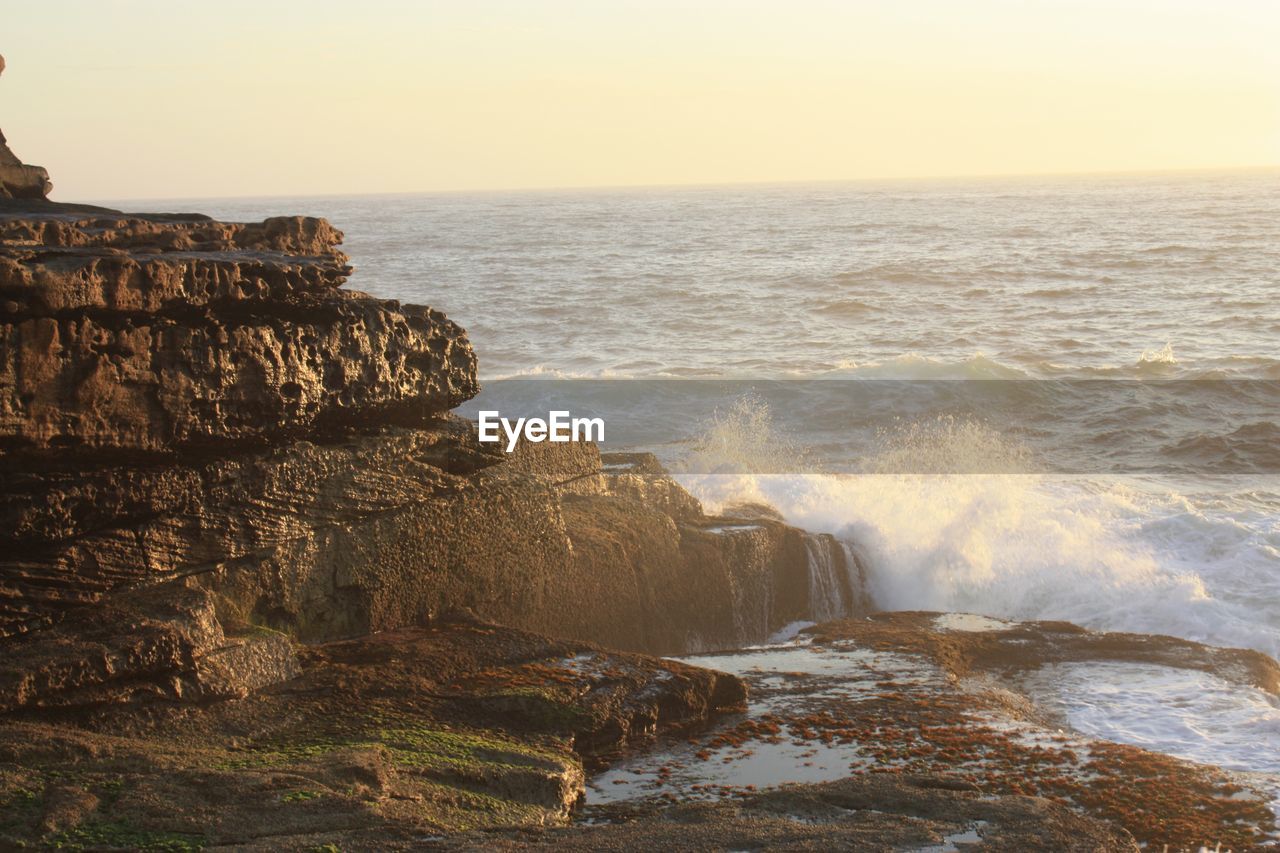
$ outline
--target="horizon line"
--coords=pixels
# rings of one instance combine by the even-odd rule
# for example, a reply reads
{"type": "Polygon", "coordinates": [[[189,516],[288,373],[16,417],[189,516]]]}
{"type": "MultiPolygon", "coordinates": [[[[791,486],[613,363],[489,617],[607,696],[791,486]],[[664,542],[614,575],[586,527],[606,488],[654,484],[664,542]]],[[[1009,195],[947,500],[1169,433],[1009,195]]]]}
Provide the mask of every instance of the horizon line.
{"type": "Polygon", "coordinates": [[[359,192],[319,192],[205,196],[191,195],[116,197],[103,196],[65,203],[76,204],[99,204],[104,202],[207,201],[290,199],[481,195],[497,194],[695,189],[709,189],[739,187],[769,187],[958,181],[1025,180],[1029,179],[1131,177],[1237,173],[1260,173],[1280,171],[1280,163],[1266,165],[1158,168],[1131,170],[1094,170],[1042,172],[984,173],[848,178],[801,179],[776,179],[740,181],[634,184],[545,185],[463,189],[438,189],[359,192]]]}

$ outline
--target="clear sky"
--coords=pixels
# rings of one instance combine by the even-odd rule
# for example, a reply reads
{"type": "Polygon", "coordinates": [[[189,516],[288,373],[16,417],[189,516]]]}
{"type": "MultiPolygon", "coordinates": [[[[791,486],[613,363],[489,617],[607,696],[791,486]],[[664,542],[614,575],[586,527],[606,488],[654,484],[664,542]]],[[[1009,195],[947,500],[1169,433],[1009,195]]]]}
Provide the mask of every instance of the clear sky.
{"type": "Polygon", "coordinates": [[[878,178],[1270,166],[1280,162],[1280,0],[460,0],[453,2],[222,0],[212,3],[45,0],[8,4],[0,24],[0,50],[10,65],[0,82],[0,123],[19,157],[50,169],[58,199],[272,195],[878,178]]]}

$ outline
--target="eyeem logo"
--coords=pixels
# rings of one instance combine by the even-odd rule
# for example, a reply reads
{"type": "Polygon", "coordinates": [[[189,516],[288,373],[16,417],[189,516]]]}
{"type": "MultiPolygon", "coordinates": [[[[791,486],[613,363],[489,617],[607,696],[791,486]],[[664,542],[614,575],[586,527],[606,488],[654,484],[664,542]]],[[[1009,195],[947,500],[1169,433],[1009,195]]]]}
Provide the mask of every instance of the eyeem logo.
{"type": "Polygon", "coordinates": [[[504,433],[506,437],[506,452],[513,452],[521,437],[530,442],[538,443],[544,441],[559,442],[604,441],[604,422],[602,418],[573,418],[568,411],[550,411],[546,420],[539,418],[519,418],[514,421],[501,417],[498,411],[479,411],[478,416],[479,440],[483,443],[499,443],[504,433]]]}

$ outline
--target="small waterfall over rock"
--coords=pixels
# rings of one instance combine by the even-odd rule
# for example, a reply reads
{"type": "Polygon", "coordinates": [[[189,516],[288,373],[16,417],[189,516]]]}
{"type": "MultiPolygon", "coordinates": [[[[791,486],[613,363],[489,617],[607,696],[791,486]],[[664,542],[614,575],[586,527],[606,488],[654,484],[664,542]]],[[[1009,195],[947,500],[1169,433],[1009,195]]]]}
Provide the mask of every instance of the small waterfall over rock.
{"type": "Polygon", "coordinates": [[[867,590],[866,564],[855,545],[836,539],[829,535],[807,534],[804,540],[808,559],[809,598],[808,619],[818,622],[842,618],[871,610],[872,606],[867,590]]]}
{"type": "Polygon", "coordinates": [[[868,590],[869,586],[867,563],[858,546],[845,541],[837,541],[844,563],[845,574],[850,594],[850,613],[865,613],[874,609],[868,590]]]}
{"type": "Polygon", "coordinates": [[[841,544],[829,535],[810,535],[805,536],[809,573],[809,617],[815,621],[820,622],[843,617],[849,615],[851,608],[852,592],[846,567],[846,554],[841,544]]]}

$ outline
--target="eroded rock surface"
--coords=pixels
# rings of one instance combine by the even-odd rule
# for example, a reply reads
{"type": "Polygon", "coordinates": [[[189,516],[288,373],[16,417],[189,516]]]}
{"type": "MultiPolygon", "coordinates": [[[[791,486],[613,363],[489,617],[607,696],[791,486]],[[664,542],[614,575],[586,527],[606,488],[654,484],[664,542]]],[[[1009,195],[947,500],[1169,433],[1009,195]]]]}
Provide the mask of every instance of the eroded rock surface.
{"type": "MultiPolygon", "coordinates": [[[[457,607],[468,607],[484,618],[556,635],[592,639],[622,649],[666,653],[758,643],[787,623],[809,616],[815,559],[849,591],[860,583],[853,559],[831,537],[814,537],[770,519],[743,521],[706,518],[689,495],[663,474],[639,475],[616,463],[603,464],[594,445],[530,445],[510,456],[476,442],[469,422],[437,418],[432,426],[356,432],[337,442],[295,441],[271,449],[151,466],[115,465],[78,472],[3,472],[0,514],[8,551],[0,560],[0,634],[36,630],[121,589],[188,578],[214,592],[222,619],[272,628],[305,640],[326,640],[421,623],[457,607]]],[[[849,612],[860,612],[864,602],[849,592],[839,599],[849,612]]]]}
{"type": "Polygon", "coordinates": [[[472,424],[449,417],[448,410],[477,392],[475,356],[463,330],[438,312],[340,289],[351,269],[338,247],[342,234],[321,219],[282,216],[259,223],[223,223],[195,214],[139,214],[48,203],[0,204],[0,564],[0,637],[49,627],[79,608],[105,606],[116,592],[188,578],[213,593],[218,618],[230,624],[264,626],[309,642],[420,624],[459,606],[507,624],[639,650],[669,652],[751,643],[810,613],[815,589],[839,615],[863,607],[854,560],[828,538],[810,537],[773,519],[725,525],[713,519],[648,456],[602,460],[593,445],[526,445],[510,456],[476,441],[472,424]],[[815,559],[822,565],[823,585],[809,583],[815,559]]]}
{"type": "Polygon", "coordinates": [[[641,849],[688,850],[1004,850],[1015,851],[1048,850],[1072,853],[1135,851],[1141,849],[1124,830],[1038,797],[985,795],[974,787],[950,783],[937,777],[876,774],[747,794],[735,799],[614,811],[613,821],[565,829],[505,836],[461,837],[441,846],[453,850],[519,850],[535,848],[564,850],[627,851],[641,849]]]}
{"type": "Polygon", "coordinates": [[[256,224],[222,223],[194,215],[87,214],[51,206],[38,209],[0,210],[0,449],[6,467],[34,467],[175,454],[335,434],[344,428],[389,423],[421,423],[459,404],[476,393],[475,357],[464,331],[436,310],[386,301],[338,288],[350,271],[338,246],[342,234],[321,219],[283,216],[256,224]]]}
{"type": "Polygon", "coordinates": [[[12,710],[0,723],[0,847],[21,844],[188,848],[247,844],[269,849],[301,849],[366,837],[371,845],[482,826],[532,826],[564,822],[583,794],[583,757],[667,730],[701,724],[713,715],[744,704],[743,683],[726,674],[472,622],[451,622],[303,649],[299,677],[232,702],[193,704],[163,703],[12,710]]]}
{"type": "Polygon", "coordinates": [[[0,662],[0,712],[101,707],[107,705],[130,705],[159,700],[198,702],[242,697],[259,688],[286,681],[299,672],[292,643],[282,634],[246,624],[230,630],[218,619],[211,593],[187,583],[178,582],[124,593],[50,629],[6,645],[4,658],[0,662]]]}

